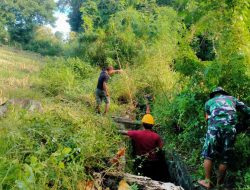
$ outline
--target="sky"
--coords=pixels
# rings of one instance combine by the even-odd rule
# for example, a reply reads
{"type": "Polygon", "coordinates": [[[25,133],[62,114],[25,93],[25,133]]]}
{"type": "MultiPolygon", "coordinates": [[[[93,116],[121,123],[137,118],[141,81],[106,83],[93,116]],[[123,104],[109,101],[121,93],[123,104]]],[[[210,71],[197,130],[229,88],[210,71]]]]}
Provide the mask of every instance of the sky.
{"type": "MultiPolygon", "coordinates": [[[[54,26],[52,27],[50,24],[49,26],[52,30],[54,34],[57,31],[62,32],[64,36],[64,38],[67,38],[69,34],[70,30],[70,26],[68,22],[67,23],[68,18],[66,13],[62,13],[58,11],[57,10],[54,14],[55,18],[57,19],[54,26]]],[[[56,4],[58,1],[58,0],[54,0],[56,4]]]]}
{"type": "Polygon", "coordinates": [[[50,24],[49,26],[52,30],[54,34],[57,31],[62,32],[64,36],[64,38],[68,38],[67,37],[70,31],[70,26],[68,22],[67,23],[68,18],[66,14],[64,13],[59,12],[55,12],[54,15],[57,20],[56,19],[55,25],[53,28],[50,24]]]}

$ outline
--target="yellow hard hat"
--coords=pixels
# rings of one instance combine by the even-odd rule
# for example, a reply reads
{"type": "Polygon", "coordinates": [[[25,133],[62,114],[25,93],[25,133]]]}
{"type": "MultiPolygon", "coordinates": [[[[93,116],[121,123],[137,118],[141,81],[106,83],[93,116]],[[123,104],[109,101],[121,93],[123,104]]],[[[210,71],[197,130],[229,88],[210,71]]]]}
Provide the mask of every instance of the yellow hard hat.
{"type": "Polygon", "coordinates": [[[142,123],[145,123],[154,125],[154,119],[152,115],[150,114],[145,114],[142,119],[142,123]]]}

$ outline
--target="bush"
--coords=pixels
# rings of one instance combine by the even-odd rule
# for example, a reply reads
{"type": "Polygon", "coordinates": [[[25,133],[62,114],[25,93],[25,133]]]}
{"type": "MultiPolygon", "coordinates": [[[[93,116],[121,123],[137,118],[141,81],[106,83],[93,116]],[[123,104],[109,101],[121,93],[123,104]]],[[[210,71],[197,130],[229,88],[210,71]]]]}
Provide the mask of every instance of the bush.
{"type": "Polygon", "coordinates": [[[51,63],[46,65],[41,74],[42,81],[41,88],[44,93],[51,96],[56,96],[60,94],[66,94],[70,93],[75,90],[78,84],[78,82],[76,79],[75,75],[72,70],[64,65],[62,65],[59,63],[51,63]]]}
{"type": "Polygon", "coordinates": [[[76,188],[78,181],[86,179],[96,168],[101,169],[105,169],[108,167],[107,162],[109,158],[113,156],[118,149],[120,139],[115,132],[115,127],[108,118],[101,118],[92,114],[86,109],[82,107],[79,109],[78,103],[70,106],[61,104],[53,104],[45,108],[45,113],[29,113],[23,110],[17,110],[13,109],[1,123],[1,128],[0,143],[5,139],[5,144],[9,144],[7,149],[1,149],[0,172],[1,187],[9,189],[16,188],[37,188],[41,189],[52,188],[76,188]],[[7,132],[8,126],[11,126],[12,132],[7,132]]]}
{"type": "Polygon", "coordinates": [[[58,42],[59,43],[52,42],[49,40],[33,40],[28,44],[24,46],[24,49],[27,50],[33,51],[41,54],[42,55],[53,56],[57,56],[62,55],[62,50],[63,52],[62,46],[63,45],[58,42]]]}
{"type": "Polygon", "coordinates": [[[60,35],[54,35],[50,28],[43,26],[39,26],[41,27],[37,27],[35,31],[33,33],[31,38],[29,39],[29,43],[23,44],[23,48],[27,50],[33,51],[39,53],[43,55],[53,56],[57,56],[62,55],[63,49],[63,43],[61,37],[60,39],[60,35]]]}
{"type": "Polygon", "coordinates": [[[60,58],[62,59],[48,59],[49,63],[46,64],[41,73],[40,87],[44,93],[50,96],[65,95],[72,96],[76,96],[85,88],[80,85],[83,83],[83,80],[93,76],[94,72],[94,69],[89,65],[85,63],[78,58],[72,58],[66,59],[60,58]]]}
{"type": "Polygon", "coordinates": [[[79,80],[88,79],[86,78],[91,78],[93,75],[94,74],[94,70],[92,66],[91,65],[84,62],[81,59],[77,58],[69,58],[65,60],[65,65],[71,69],[79,80]]]}

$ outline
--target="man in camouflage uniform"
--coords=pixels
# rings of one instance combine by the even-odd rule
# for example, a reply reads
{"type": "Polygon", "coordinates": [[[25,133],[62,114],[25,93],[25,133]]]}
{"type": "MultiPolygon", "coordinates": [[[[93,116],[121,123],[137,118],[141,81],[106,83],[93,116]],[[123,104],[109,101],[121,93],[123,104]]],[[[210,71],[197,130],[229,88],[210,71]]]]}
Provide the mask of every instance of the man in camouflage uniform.
{"type": "Polygon", "coordinates": [[[236,132],[235,126],[237,123],[237,110],[241,110],[250,116],[250,108],[245,105],[245,104],[234,97],[228,95],[221,87],[217,87],[210,95],[210,100],[207,101],[205,105],[206,117],[208,121],[208,130],[206,135],[206,139],[203,148],[202,155],[205,159],[204,162],[205,176],[205,180],[201,180],[197,183],[209,189],[212,185],[210,181],[212,169],[212,163],[215,158],[221,160],[219,167],[218,175],[217,180],[217,185],[220,185],[224,183],[224,179],[226,172],[228,163],[231,156],[235,140],[236,132]]]}

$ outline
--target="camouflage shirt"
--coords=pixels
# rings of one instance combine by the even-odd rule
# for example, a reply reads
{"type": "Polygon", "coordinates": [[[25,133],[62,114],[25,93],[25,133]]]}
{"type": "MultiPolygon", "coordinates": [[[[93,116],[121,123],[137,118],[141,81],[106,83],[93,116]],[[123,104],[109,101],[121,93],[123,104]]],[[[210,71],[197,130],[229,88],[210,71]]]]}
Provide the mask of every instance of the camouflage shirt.
{"type": "Polygon", "coordinates": [[[250,116],[250,108],[246,106],[243,102],[241,102],[236,98],[231,96],[223,95],[219,95],[207,101],[205,105],[205,110],[208,116],[208,126],[218,127],[225,128],[230,128],[234,127],[237,122],[237,115],[236,111],[239,109],[246,113],[250,116]]]}

